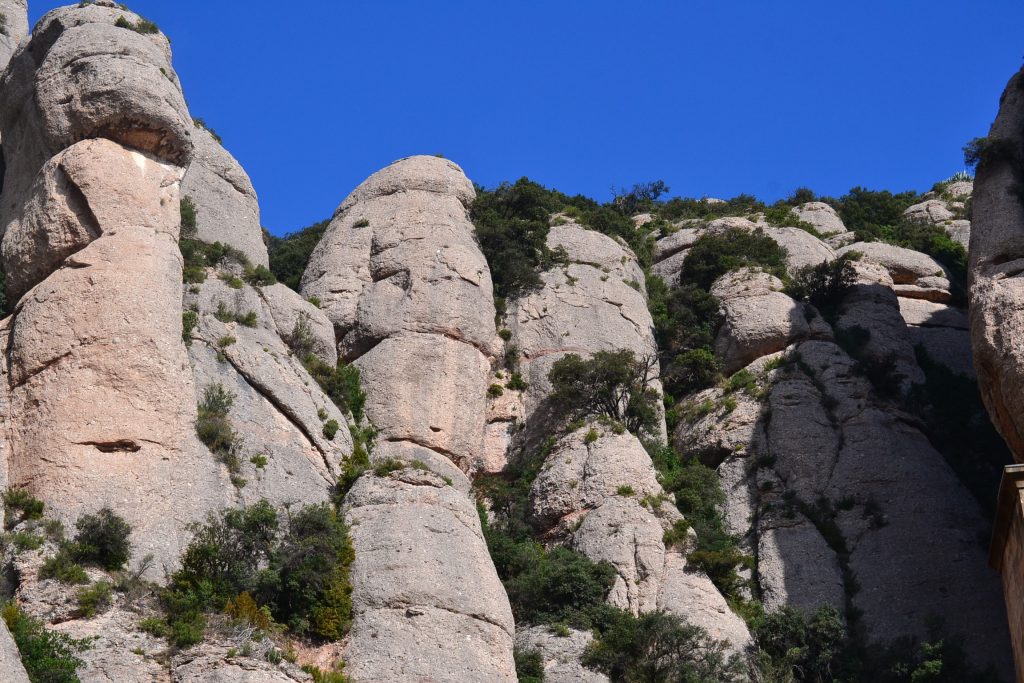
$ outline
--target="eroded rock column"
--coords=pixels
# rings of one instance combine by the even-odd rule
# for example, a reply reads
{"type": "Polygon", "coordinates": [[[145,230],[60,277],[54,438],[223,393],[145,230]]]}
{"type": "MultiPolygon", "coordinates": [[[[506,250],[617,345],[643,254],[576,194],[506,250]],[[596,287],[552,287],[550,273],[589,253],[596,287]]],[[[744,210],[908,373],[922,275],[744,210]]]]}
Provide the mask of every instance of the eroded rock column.
{"type": "Polygon", "coordinates": [[[363,474],[346,496],[345,507],[356,555],[352,570],[354,621],[347,653],[347,672],[359,681],[431,680],[436,681],[515,681],[512,659],[513,621],[508,601],[488,554],[465,472],[483,452],[486,387],[496,339],[490,273],[474,239],[466,208],[475,195],[471,184],[456,164],[435,157],[413,157],[397,162],[370,177],[343,202],[310,262],[303,279],[303,295],[316,295],[338,334],[338,355],[358,365],[367,395],[366,416],[380,432],[372,461],[385,466],[363,474]]]}

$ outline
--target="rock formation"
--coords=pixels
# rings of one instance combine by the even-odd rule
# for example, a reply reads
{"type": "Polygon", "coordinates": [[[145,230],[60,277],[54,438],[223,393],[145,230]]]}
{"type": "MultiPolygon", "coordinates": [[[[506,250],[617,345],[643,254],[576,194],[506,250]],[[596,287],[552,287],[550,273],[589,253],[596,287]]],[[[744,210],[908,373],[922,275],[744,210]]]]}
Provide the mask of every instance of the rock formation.
{"type": "Polygon", "coordinates": [[[456,164],[435,157],[413,157],[399,161],[370,177],[342,203],[304,273],[302,293],[318,297],[338,336],[338,355],[358,365],[368,396],[366,416],[380,433],[373,457],[376,463],[401,462],[398,472],[367,472],[344,499],[357,557],[353,566],[354,622],[347,654],[349,672],[362,682],[412,679],[513,681],[516,677],[512,657],[513,622],[508,600],[488,555],[466,473],[483,454],[487,380],[496,339],[490,271],[474,240],[466,208],[475,195],[471,184],[456,164]],[[453,650],[446,645],[454,640],[464,645],[453,650]]]}

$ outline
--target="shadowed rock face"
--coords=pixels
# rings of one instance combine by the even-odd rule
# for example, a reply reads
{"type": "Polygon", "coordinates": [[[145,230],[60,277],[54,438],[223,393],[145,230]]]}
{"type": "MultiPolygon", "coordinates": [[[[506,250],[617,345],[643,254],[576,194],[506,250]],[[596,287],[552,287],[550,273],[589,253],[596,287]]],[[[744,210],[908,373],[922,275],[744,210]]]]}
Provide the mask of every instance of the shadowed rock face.
{"type": "Polygon", "coordinates": [[[1024,178],[1022,163],[1024,156],[1024,72],[1019,72],[1010,81],[1002,97],[998,115],[989,133],[989,146],[993,151],[978,166],[973,199],[973,225],[970,244],[970,268],[971,334],[974,351],[974,360],[983,397],[994,423],[1012,450],[1018,462],[1024,462],[1024,374],[1024,272],[1024,204],[1019,189],[1024,178]]]}
{"type": "Polygon", "coordinates": [[[475,243],[466,208],[474,196],[472,185],[456,165],[435,157],[413,157],[399,161],[370,177],[343,202],[313,256],[303,278],[303,295],[317,295],[337,334],[339,355],[357,364],[367,394],[366,415],[381,434],[372,458],[418,464],[383,476],[367,471],[344,498],[356,558],[352,568],[354,623],[347,650],[347,672],[358,680],[515,681],[512,653],[513,622],[508,600],[490,560],[465,472],[483,453],[487,379],[496,339],[490,270],[475,243]]]}

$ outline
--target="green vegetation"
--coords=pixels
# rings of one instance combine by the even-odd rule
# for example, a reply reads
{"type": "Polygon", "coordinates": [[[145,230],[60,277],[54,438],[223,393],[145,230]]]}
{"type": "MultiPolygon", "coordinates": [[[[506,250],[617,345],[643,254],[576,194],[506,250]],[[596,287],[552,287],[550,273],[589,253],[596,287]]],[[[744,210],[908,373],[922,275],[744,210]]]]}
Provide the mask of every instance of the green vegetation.
{"type": "Polygon", "coordinates": [[[264,240],[267,245],[271,270],[278,280],[293,290],[299,290],[302,276],[314,249],[323,236],[331,221],[324,220],[282,237],[276,237],[264,230],[264,240]]]}
{"type": "Polygon", "coordinates": [[[18,648],[21,660],[31,683],[80,683],[76,671],[84,663],[78,658],[77,653],[88,648],[88,640],[75,640],[61,633],[48,630],[43,623],[25,613],[14,602],[4,605],[0,614],[4,620],[18,648]]]}
{"type": "Polygon", "coordinates": [[[44,503],[24,490],[11,488],[4,492],[3,501],[5,510],[4,525],[8,530],[25,521],[33,521],[42,519],[44,510],[44,503]]]}
{"type": "Polygon", "coordinates": [[[359,368],[340,360],[333,368],[313,354],[308,354],[303,360],[304,365],[309,373],[317,382],[325,393],[342,412],[350,412],[353,418],[357,423],[362,421],[364,408],[366,400],[366,393],[361,389],[359,368]]]}
{"type": "Polygon", "coordinates": [[[830,323],[837,316],[839,307],[844,297],[849,293],[856,281],[856,272],[852,264],[856,256],[848,253],[832,261],[825,261],[817,265],[807,266],[796,270],[784,291],[795,300],[813,304],[830,323]]]}
{"type": "Polygon", "coordinates": [[[691,283],[708,292],[715,280],[726,273],[746,267],[759,268],[782,279],[786,279],[786,251],[760,229],[750,231],[739,228],[730,228],[725,231],[702,235],[693,245],[684,260],[681,275],[681,282],[691,283]]]}
{"type": "Polygon", "coordinates": [[[569,354],[553,364],[548,377],[554,389],[549,400],[573,420],[595,417],[604,417],[622,425],[635,434],[654,433],[659,417],[656,405],[660,398],[657,392],[647,384],[656,375],[654,359],[638,359],[631,350],[597,352],[585,360],[575,354],[569,354]]]}
{"type": "Polygon", "coordinates": [[[333,440],[336,435],[339,428],[338,421],[331,419],[324,423],[323,428],[323,435],[329,440],[333,440]]]}
{"type": "Polygon", "coordinates": [[[902,639],[883,645],[867,645],[863,634],[846,623],[833,607],[824,606],[810,614],[788,607],[766,616],[754,628],[755,642],[758,648],[755,660],[756,667],[766,681],[795,681],[813,683],[858,683],[862,681],[877,683],[959,683],[963,681],[994,683],[1001,679],[992,671],[977,671],[968,665],[963,648],[956,642],[939,638],[936,633],[929,642],[922,643],[908,639],[902,639]]]}
{"type": "Polygon", "coordinates": [[[165,626],[151,625],[153,629],[167,634],[174,644],[184,647],[199,641],[205,629],[206,613],[227,610],[236,617],[249,615],[248,620],[266,630],[272,620],[285,625],[292,633],[323,641],[341,639],[351,626],[351,587],[348,570],[354,557],[347,529],[334,509],[326,504],[306,506],[290,516],[283,532],[276,510],[265,500],[244,508],[224,510],[218,515],[210,515],[205,523],[190,526],[193,538],[182,556],[181,569],[174,574],[161,599],[167,614],[165,626]]]}
{"type": "Polygon", "coordinates": [[[716,471],[692,457],[683,459],[671,447],[647,444],[648,451],[658,472],[659,480],[666,492],[674,494],[677,508],[697,534],[696,546],[688,555],[688,561],[703,570],[733,606],[743,612],[744,595],[748,583],[740,575],[740,570],[753,568],[753,558],[739,551],[738,539],[727,532],[720,510],[725,502],[725,496],[716,471]]]}
{"type": "Polygon", "coordinates": [[[39,577],[43,579],[55,579],[68,584],[84,584],[89,581],[82,565],[96,567],[109,571],[119,571],[125,567],[130,557],[131,551],[130,541],[131,527],[125,520],[108,508],[103,508],[95,514],[82,516],[76,523],[77,532],[72,541],[60,540],[57,554],[46,560],[40,569],[39,577]]]}
{"type": "Polygon", "coordinates": [[[192,340],[192,333],[199,323],[199,316],[197,311],[193,310],[188,310],[182,313],[182,338],[186,346],[191,346],[192,340]]]}
{"type": "Polygon", "coordinates": [[[539,272],[558,262],[559,257],[546,247],[550,215],[562,207],[561,194],[550,191],[526,178],[521,178],[513,184],[503,183],[492,191],[477,186],[477,197],[471,208],[471,217],[476,228],[477,239],[490,267],[496,297],[503,300],[540,285],[539,272]]]}
{"type": "Polygon", "coordinates": [[[265,266],[261,264],[254,266],[249,265],[244,268],[243,279],[254,287],[269,286],[277,283],[277,277],[265,266]]]}
{"type": "Polygon", "coordinates": [[[196,240],[198,232],[198,214],[197,209],[191,197],[186,195],[180,199],[180,239],[196,240]]]}
{"type": "Polygon", "coordinates": [[[192,119],[195,127],[205,130],[211,135],[218,144],[223,144],[223,140],[214,129],[207,124],[204,119],[196,117],[192,119]]]}
{"type": "Polygon", "coordinates": [[[160,32],[158,26],[150,20],[140,17],[138,23],[133,24],[122,15],[115,22],[115,26],[131,30],[141,34],[156,34],[160,32]]]}
{"type": "Polygon", "coordinates": [[[92,585],[81,589],[76,594],[79,615],[85,618],[90,618],[105,611],[112,605],[113,587],[109,581],[100,581],[92,585]]]}
{"type": "Polygon", "coordinates": [[[220,463],[226,466],[235,485],[240,488],[244,485],[244,480],[239,477],[241,464],[238,452],[241,444],[240,438],[231,425],[229,414],[236,397],[217,383],[206,387],[197,409],[196,434],[220,463]]]}
{"type": "Polygon", "coordinates": [[[688,624],[679,617],[659,612],[650,612],[637,617],[624,613],[619,614],[586,650],[582,662],[587,666],[607,674],[613,681],[703,683],[726,683],[746,680],[741,659],[737,655],[727,656],[724,644],[712,640],[702,628],[688,624]]]}
{"type": "Polygon", "coordinates": [[[513,653],[518,683],[543,683],[544,679],[544,664],[542,655],[538,651],[532,650],[524,650],[516,647],[513,653]]]}

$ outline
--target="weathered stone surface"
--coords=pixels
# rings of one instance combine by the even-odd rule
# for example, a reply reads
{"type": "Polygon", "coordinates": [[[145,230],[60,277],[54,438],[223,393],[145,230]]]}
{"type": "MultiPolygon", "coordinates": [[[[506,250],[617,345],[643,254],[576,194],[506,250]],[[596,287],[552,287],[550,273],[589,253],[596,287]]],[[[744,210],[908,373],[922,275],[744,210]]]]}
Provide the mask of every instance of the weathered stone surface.
{"type": "Polygon", "coordinates": [[[0,678],[9,683],[29,683],[29,678],[21,662],[19,650],[5,623],[0,619],[0,678]]]}
{"type": "Polygon", "coordinates": [[[279,336],[286,341],[294,335],[297,324],[303,320],[312,342],[312,352],[327,364],[333,366],[337,364],[337,354],[336,341],[332,324],[320,308],[314,305],[283,284],[277,284],[260,288],[258,293],[268,308],[279,336]]]}
{"type": "Polygon", "coordinates": [[[949,306],[924,300],[916,299],[899,298],[898,302],[901,315],[906,324],[911,326],[942,327],[952,328],[965,331],[969,329],[967,316],[963,310],[949,306]]]}
{"type": "Polygon", "coordinates": [[[172,671],[171,683],[310,683],[313,679],[311,675],[304,672],[295,665],[284,662],[276,665],[264,660],[259,660],[252,657],[228,656],[229,646],[204,644],[175,655],[171,660],[170,667],[172,671]]]}
{"type": "Polygon", "coordinates": [[[226,482],[194,436],[195,394],[181,337],[181,258],[175,243],[177,227],[177,183],[181,172],[107,140],[92,140],[76,144],[63,157],[81,164],[82,200],[97,227],[96,236],[22,298],[12,325],[8,382],[12,390],[7,422],[10,483],[27,488],[47,503],[47,509],[69,527],[81,515],[108,505],[133,524],[136,554],[154,553],[159,561],[173,567],[186,535],[185,526],[225,501],[226,482]]]}
{"type": "Polygon", "coordinates": [[[963,219],[951,220],[953,221],[944,222],[942,226],[952,239],[963,246],[965,250],[969,248],[969,244],[971,231],[971,221],[963,219]]]}
{"type": "Polygon", "coordinates": [[[726,643],[728,651],[740,653],[751,643],[751,636],[743,619],[733,612],[712,582],[704,573],[687,567],[687,561],[683,554],[676,551],[666,553],[665,580],[658,602],[658,608],[680,617],[692,624],[701,627],[713,639],[726,643]]]}
{"type": "Polygon", "coordinates": [[[341,356],[356,358],[382,339],[405,332],[441,335],[471,344],[490,354],[495,348],[493,295],[489,269],[474,239],[466,208],[474,195],[472,186],[456,164],[436,157],[413,157],[399,161],[370,177],[344,201],[311,258],[303,279],[302,292],[305,297],[316,295],[337,332],[341,356]]]}
{"type": "Polygon", "coordinates": [[[774,611],[784,606],[796,607],[810,612],[825,604],[830,605],[841,611],[844,607],[845,595],[840,567],[834,551],[829,547],[817,529],[802,515],[797,514],[791,519],[781,515],[776,515],[759,520],[758,573],[763,603],[767,611],[774,611]]]}
{"type": "Polygon", "coordinates": [[[861,253],[864,261],[880,265],[887,269],[895,284],[914,284],[918,279],[933,276],[946,277],[945,268],[937,261],[931,257],[916,251],[880,242],[857,242],[838,250],[838,256],[853,251],[861,253]]]}
{"type": "Polygon", "coordinates": [[[614,496],[620,487],[629,486],[639,499],[649,495],[656,496],[662,493],[649,457],[636,437],[629,433],[617,434],[594,423],[579,429],[563,438],[552,451],[546,462],[546,466],[536,478],[531,488],[531,514],[539,524],[550,527],[569,514],[596,507],[606,499],[614,496]],[[596,439],[587,444],[589,434],[597,435],[596,439]]]}
{"type": "Polygon", "coordinates": [[[828,245],[813,235],[804,230],[790,227],[766,227],[764,229],[767,235],[786,250],[786,264],[790,271],[804,267],[817,265],[823,262],[834,260],[836,256],[835,251],[828,245]]]}
{"type": "Polygon", "coordinates": [[[56,624],[53,629],[76,639],[89,639],[91,646],[77,655],[86,663],[77,673],[81,683],[170,683],[171,677],[166,667],[159,661],[159,657],[166,649],[166,642],[144,632],[139,626],[142,616],[116,603],[111,609],[90,619],[73,619],[56,624]]]}
{"type": "Polygon", "coordinates": [[[912,206],[904,211],[904,216],[911,220],[920,221],[935,224],[939,224],[945,221],[954,219],[954,215],[945,202],[939,199],[930,199],[912,206]]]}
{"type": "Polygon", "coordinates": [[[494,572],[473,504],[464,492],[428,472],[407,468],[381,478],[371,473],[360,478],[345,499],[345,511],[356,553],[352,569],[354,624],[348,649],[346,672],[359,681],[431,680],[455,682],[469,680],[515,681],[512,659],[513,619],[503,587],[494,572]]]}
{"type": "Polygon", "coordinates": [[[963,180],[951,183],[945,187],[943,194],[955,199],[962,199],[972,194],[974,185],[973,181],[963,180]]]}
{"type": "Polygon", "coordinates": [[[0,35],[0,72],[6,67],[22,39],[29,34],[27,0],[1,0],[0,5],[0,12],[5,18],[0,35]]]}
{"type": "Polygon", "coordinates": [[[258,199],[248,175],[229,152],[206,130],[197,126],[191,132],[194,149],[192,161],[182,181],[181,196],[191,198],[197,209],[197,238],[208,243],[219,242],[232,246],[244,253],[254,265],[268,265],[268,253],[262,237],[258,199]]]}
{"type": "Polygon", "coordinates": [[[609,683],[607,676],[583,667],[581,659],[586,648],[593,640],[593,636],[590,632],[571,629],[568,636],[556,635],[549,626],[530,626],[517,629],[515,639],[516,646],[525,651],[538,651],[543,659],[545,683],[609,683]]]}
{"type": "Polygon", "coordinates": [[[445,454],[462,467],[468,468],[471,461],[482,454],[484,434],[484,398],[489,367],[488,359],[474,347],[439,335],[417,334],[386,339],[356,361],[367,396],[365,411],[371,423],[390,439],[411,441],[445,454]]]}
{"type": "Polygon", "coordinates": [[[836,211],[829,205],[823,202],[809,202],[793,208],[792,212],[801,220],[810,224],[822,235],[833,235],[846,232],[846,228],[836,211]]]}
{"type": "Polygon", "coordinates": [[[1016,151],[1016,160],[1006,155],[985,160],[977,169],[973,198],[973,223],[970,240],[970,315],[974,361],[983,398],[994,423],[1019,462],[1024,460],[1024,371],[1024,280],[1024,206],[1015,192],[1020,183],[1019,156],[1024,134],[1024,70],[1013,76],[1006,88],[988,138],[993,146],[1000,145],[1016,151]]]}
{"type": "Polygon", "coordinates": [[[725,319],[715,341],[715,352],[722,362],[724,372],[731,374],[758,358],[783,349],[795,340],[812,336],[830,336],[830,331],[816,314],[808,313],[804,304],[798,303],[782,292],[782,282],[769,274],[744,269],[721,276],[712,287],[710,292],[720,300],[725,319]]]}
{"type": "Polygon", "coordinates": [[[10,222],[11,198],[20,197],[32,183],[39,168],[56,153],[86,138],[104,137],[177,165],[188,165],[192,152],[191,133],[193,126],[176,76],[171,68],[169,43],[162,34],[141,34],[114,25],[120,16],[137,23],[139,16],[119,8],[94,4],[59,8],[46,14],[35,27],[28,49],[18,51],[0,80],[0,88],[4,95],[0,104],[0,119],[7,165],[4,180],[4,199],[0,222],[10,222]]]}

